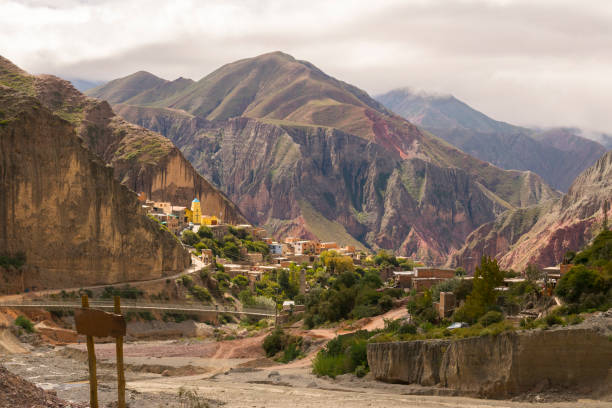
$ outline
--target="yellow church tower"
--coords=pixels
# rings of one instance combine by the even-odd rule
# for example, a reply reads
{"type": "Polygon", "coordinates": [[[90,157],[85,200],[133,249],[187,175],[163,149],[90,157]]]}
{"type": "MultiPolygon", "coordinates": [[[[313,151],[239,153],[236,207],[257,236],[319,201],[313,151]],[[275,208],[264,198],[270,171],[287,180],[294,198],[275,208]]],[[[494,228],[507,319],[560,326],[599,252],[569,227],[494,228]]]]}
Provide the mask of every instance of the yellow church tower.
{"type": "Polygon", "coordinates": [[[201,224],[201,215],[202,217],[200,202],[197,198],[194,198],[194,199],[191,204],[192,218],[192,222],[195,224],[201,224]]]}

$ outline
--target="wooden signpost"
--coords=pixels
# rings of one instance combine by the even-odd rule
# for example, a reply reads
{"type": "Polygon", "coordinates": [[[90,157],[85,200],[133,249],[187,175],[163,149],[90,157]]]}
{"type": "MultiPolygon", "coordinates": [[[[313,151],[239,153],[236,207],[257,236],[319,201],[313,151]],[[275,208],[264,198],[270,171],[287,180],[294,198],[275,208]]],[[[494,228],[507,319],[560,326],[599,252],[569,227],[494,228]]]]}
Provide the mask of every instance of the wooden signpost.
{"type": "Polygon", "coordinates": [[[90,408],[98,408],[96,364],[96,360],[93,337],[116,337],[116,357],[118,388],[118,408],[125,408],[125,382],[123,362],[123,337],[126,333],[126,322],[124,318],[121,314],[120,305],[120,298],[115,295],[114,302],[114,309],[115,313],[109,313],[99,310],[89,308],[89,301],[87,295],[82,295],[82,308],[75,310],[75,322],[77,333],[86,335],[88,356],[90,385],[90,408]]]}

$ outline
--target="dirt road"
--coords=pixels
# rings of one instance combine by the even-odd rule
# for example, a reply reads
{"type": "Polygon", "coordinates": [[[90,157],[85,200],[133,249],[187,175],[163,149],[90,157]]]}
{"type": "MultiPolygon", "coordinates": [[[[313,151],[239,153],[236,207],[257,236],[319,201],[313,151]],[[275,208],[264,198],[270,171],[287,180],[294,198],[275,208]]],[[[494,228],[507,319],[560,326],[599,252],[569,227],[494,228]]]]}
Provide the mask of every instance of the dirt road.
{"type": "Polygon", "coordinates": [[[89,290],[100,289],[108,286],[119,285],[127,285],[138,286],[162,282],[164,282],[168,279],[172,280],[184,275],[192,274],[206,266],[208,266],[192,255],[192,263],[190,267],[177,274],[148,280],[134,281],[119,282],[100,285],[81,287],[57,289],[51,289],[11,295],[6,295],[0,296],[0,303],[18,302],[23,299],[31,299],[37,297],[46,296],[59,293],[63,291],[70,292],[75,292],[82,289],[89,290]]]}

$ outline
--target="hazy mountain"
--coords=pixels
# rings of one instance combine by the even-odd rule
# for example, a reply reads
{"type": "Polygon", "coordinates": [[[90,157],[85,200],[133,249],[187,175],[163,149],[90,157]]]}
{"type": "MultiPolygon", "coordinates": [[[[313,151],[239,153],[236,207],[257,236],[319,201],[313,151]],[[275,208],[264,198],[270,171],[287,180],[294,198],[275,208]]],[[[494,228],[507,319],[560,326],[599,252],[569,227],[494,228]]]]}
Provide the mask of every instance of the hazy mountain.
{"type": "Polygon", "coordinates": [[[168,82],[163,80],[135,94],[133,86],[124,91],[119,84],[130,84],[132,76],[110,82],[89,94],[116,101],[115,109],[128,120],[167,135],[194,165],[233,199],[251,221],[264,225],[275,233],[294,233],[368,246],[395,249],[403,253],[441,261],[451,251],[460,247],[468,233],[506,209],[533,204],[559,196],[534,173],[503,170],[465,154],[392,113],[361,90],[327,75],[311,64],[278,52],[227,64],[193,84],[167,91],[168,82]],[[160,95],[157,101],[151,95],[160,95]]]}
{"type": "Polygon", "coordinates": [[[72,78],[67,78],[67,79],[75,88],[81,92],[84,92],[91,89],[101,85],[105,83],[105,81],[92,81],[84,79],[72,78]]]}
{"type": "Polygon", "coordinates": [[[414,92],[408,89],[396,89],[376,98],[388,108],[469,154],[506,169],[530,170],[538,174],[553,187],[563,191],[567,190],[574,179],[586,168],[593,164],[607,150],[604,146],[580,136],[578,131],[570,132],[562,129],[545,131],[540,136],[538,131],[520,127],[494,120],[452,96],[445,96],[414,92]]]}

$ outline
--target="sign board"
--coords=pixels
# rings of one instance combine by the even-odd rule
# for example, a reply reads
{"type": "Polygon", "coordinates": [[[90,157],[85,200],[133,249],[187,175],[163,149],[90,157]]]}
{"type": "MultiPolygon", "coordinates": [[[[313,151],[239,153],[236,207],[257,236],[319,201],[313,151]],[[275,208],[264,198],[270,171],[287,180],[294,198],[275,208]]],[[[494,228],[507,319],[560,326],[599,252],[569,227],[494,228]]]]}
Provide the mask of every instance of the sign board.
{"type": "Polygon", "coordinates": [[[126,323],[125,318],[121,315],[105,312],[100,310],[85,308],[77,309],[76,308],[74,317],[77,333],[89,336],[102,337],[114,337],[125,336],[126,332],[126,323]]]}

